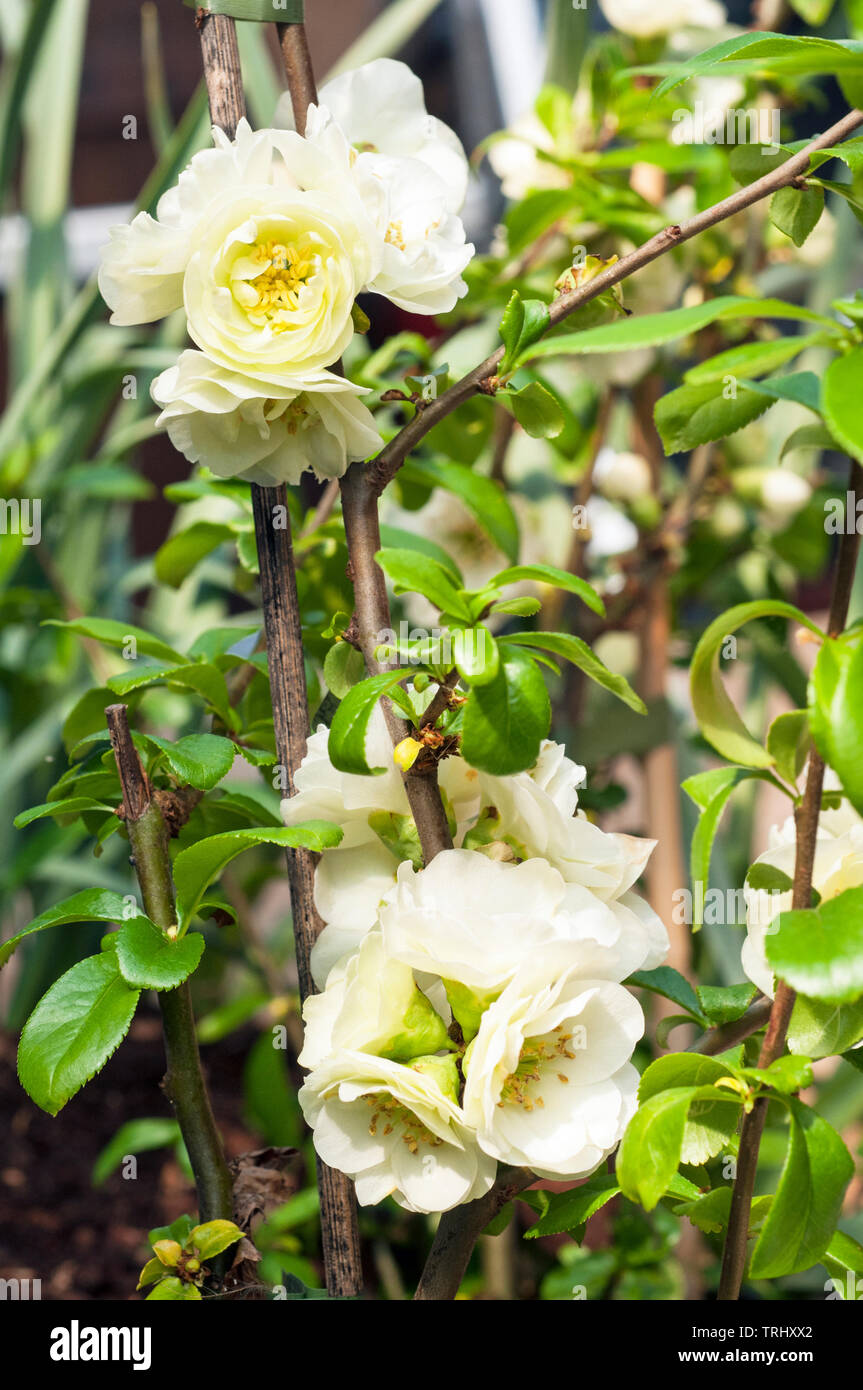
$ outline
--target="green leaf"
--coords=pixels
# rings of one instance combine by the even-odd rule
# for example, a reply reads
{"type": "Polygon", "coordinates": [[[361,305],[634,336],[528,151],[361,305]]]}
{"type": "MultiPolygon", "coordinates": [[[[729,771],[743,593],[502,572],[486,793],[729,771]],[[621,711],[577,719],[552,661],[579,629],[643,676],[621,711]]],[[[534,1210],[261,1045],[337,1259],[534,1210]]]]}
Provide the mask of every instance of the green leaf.
{"type": "MultiPolygon", "coordinates": [[[[445,550],[427,537],[392,526],[381,524],[381,543],[388,549],[405,549],[418,552],[435,560],[447,573],[456,586],[461,588],[464,582],[463,577],[458,567],[445,550]]],[[[404,466],[400,476],[405,476],[415,468],[417,461],[411,460],[404,466]]]]}
{"type": "Polygon", "coordinates": [[[813,371],[802,371],[760,382],[740,380],[737,387],[767,397],[772,401],[789,401],[804,406],[820,416],[821,410],[821,387],[819,379],[813,371]]]}
{"type": "Polygon", "coordinates": [[[158,748],[173,774],[181,784],[204,790],[211,790],[225,777],[232,767],[237,748],[231,740],[212,734],[187,735],[174,743],[151,735],[147,736],[148,741],[158,748]]]}
{"type": "Polygon", "coordinates": [[[181,654],[148,632],[132,624],[95,617],[87,617],[70,621],[46,620],[44,626],[56,626],[99,641],[109,647],[122,650],[129,644],[130,638],[134,639],[138,653],[151,656],[161,661],[181,663],[186,659],[181,654]]]}
{"type": "Polygon", "coordinates": [[[680,1053],[660,1058],[649,1066],[642,1077],[639,1089],[639,1099],[642,1104],[664,1092],[685,1087],[695,1088],[688,1107],[680,1147],[680,1158],[687,1163],[700,1165],[727,1147],[737,1126],[742,1098],[739,1090],[728,1088],[722,1082],[736,1079],[734,1070],[717,1059],[693,1053],[680,1053]]]}
{"type": "MultiPolygon", "coordinates": [[[[464,465],[446,460],[424,459],[412,459],[404,466],[400,475],[405,481],[415,481],[430,486],[439,486],[456,495],[507,558],[513,561],[517,558],[519,546],[519,533],[517,520],[505,491],[500,484],[464,465]]],[[[455,566],[450,562],[453,577],[460,587],[462,580],[455,566]]],[[[383,528],[382,538],[387,546],[397,544],[386,536],[387,528],[383,528]]]]}
{"type": "Polygon", "coordinates": [[[113,814],[117,808],[89,797],[77,796],[46,803],[28,809],[14,818],[13,825],[20,830],[32,822],[50,816],[70,816],[84,811],[97,810],[113,814]]]}
{"type": "Polygon", "coordinates": [[[816,1059],[843,1053],[852,1048],[863,1038],[863,1000],[844,1006],[836,1006],[797,995],[788,1029],[788,1046],[792,1053],[816,1059]]]}
{"type": "Polygon", "coordinates": [[[621,1189],[615,1177],[607,1173],[599,1172],[594,1174],[579,1186],[568,1191],[552,1194],[546,1212],[525,1234],[525,1238],[531,1239],[573,1231],[584,1224],[610,1200],[619,1194],[621,1189]]]}
{"type": "Polygon", "coordinates": [[[157,990],[170,990],[176,988],[196,969],[204,950],[204,938],[198,931],[173,940],[147,918],[142,916],[123,923],[117,936],[117,957],[121,973],[128,984],[136,988],[151,988],[157,990]]]}
{"type": "Polygon", "coordinates": [[[777,975],[805,996],[836,1004],[852,1003],[863,995],[863,886],[849,889],[814,908],[782,912],[775,931],[768,934],[766,941],[767,960],[777,975]]]}
{"type": "Polygon", "coordinates": [[[505,389],[497,392],[496,400],[508,409],[525,432],[535,438],[551,439],[560,435],[566,422],[562,408],[552,393],[539,382],[532,382],[519,389],[505,389]]]}
{"type": "MultiPolygon", "coordinates": [[[[703,914],[706,895],[709,885],[709,874],[713,843],[723,811],[732,793],[746,774],[744,770],[732,767],[714,770],[718,774],[722,774],[720,785],[702,811],[693,834],[690,855],[690,871],[693,888],[693,931],[698,931],[703,924],[703,914]]],[[[688,784],[684,782],[681,787],[691,794],[688,784]]]]}
{"type": "Polygon", "coordinates": [[[784,892],[793,890],[793,880],[785,873],[769,863],[755,863],[749,869],[746,876],[747,885],[754,890],[770,892],[784,892]]]}
{"type": "Polygon", "coordinates": [[[696,991],[699,1003],[710,1024],[716,1026],[735,1021],[743,1016],[759,992],[757,987],[748,983],[722,987],[708,986],[699,986],[696,991]]]}
{"type": "Polygon", "coordinates": [[[634,315],[624,320],[574,333],[552,335],[525,354],[523,360],[559,355],[615,352],[661,346],[693,333],[715,322],[747,317],[784,318],[824,323],[822,316],[776,299],[748,299],[744,297],[721,296],[702,304],[643,316],[634,315]]]}
{"type": "Polygon", "coordinates": [[[858,813],[863,813],[863,628],[855,628],[836,638],[827,638],[823,643],[817,657],[809,688],[809,715],[813,737],[820,754],[838,776],[843,789],[858,813]]]}
{"type": "Polygon", "coordinates": [[[822,1257],[833,1238],[844,1191],[854,1172],[854,1163],[839,1135],[821,1117],[793,1098],[789,1103],[791,1111],[791,1126],[787,1151],[777,1191],[750,1261],[750,1277],[756,1279],[781,1277],[808,1269],[822,1257]]]}
{"type": "Polygon", "coordinates": [[[514,565],[496,574],[489,582],[488,588],[502,588],[510,584],[528,581],[551,586],[576,595],[595,613],[601,617],[605,617],[605,606],[600,596],[590,584],[580,577],[550,565],[539,563],[514,565]]]}
{"type": "Polygon", "coordinates": [[[698,999],[689,981],[676,970],[668,966],[660,966],[652,970],[636,972],[628,978],[627,985],[645,988],[670,1000],[684,1009],[704,1025],[706,1020],[698,999]]]}
{"type": "Polygon", "coordinates": [[[824,189],[819,187],[807,186],[800,188],[789,186],[776,190],[770,201],[769,208],[770,219],[776,227],[793,241],[796,246],[802,246],[819,221],[824,209],[824,189]]]}
{"type": "Polygon", "coordinates": [[[193,690],[201,694],[228,728],[237,727],[237,716],[231,705],[224,674],[213,664],[202,662],[185,662],[181,664],[150,666],[144,664],[136,665],[128,672],[108,678],[108,687],[114,694],[124,697],[133,690],[158,683],[163,683],[193,690]]]}
{"type": "Polygon", "coordinates": [[[784,780],[794,786],[802,771],[811,746],[808,712],[804,710],[794,710],[779,715],[770,725],[767,737],[767,751],[774,760],[777,771],[784,780]]]}
{"type": "Polygon", "coordinates": [[[786,1055],[777,1059],[765,1069],[747,1069],[745,1074],[770,1086],[781,1094],[790,1095],[811,1085],[813,1080],[812,1064],[809,1058],[786,1055]]]}
{"type": "Polygon", "coordinates": [[[327,687],[337,699],[342,700],[354,685],[362,679],[365,673],[365,664],[361,653],[349,643],[345,641],[338,641],[328,651],[324,661],[323,675],[327,687]]]}
{"type": "Polygon", "coordinates": [[[462,753],[466,761],[473,766],[499,776],[517,773],[533,766],[539,755],[541,742],[548,732],[551,715],[550,703],[544,679],[535,663],[524,653],[502,646],[500,666],[494,679],[487,684],[472,687],[464,711],[462,753]]]}
{"type": "Polygon", "coordinates": [[[683,1140],[689,1106],[697,1092],[697,1087],[687,1086],[660,1091],[641,1105],[627,1128],[618,1153],[616,1171],[622,1192],[632,1200],[640,1203],[648,1211],[654,1208],[664,1194],[680,1163],[683,1140]]]}
{"type": "Polygon", "coordinates": [[[455,631],[452,636],[453,654],[454,665],[461,676],[473,686],[488,684],[496,677],[500,666],[500,655],[497,643],[489,629],[481,623],[474,627],[455,631]]]}
{"type": "Polygon", "coordinates": [[[780,462],[790,453],[797,449],[815,449],[820,450],[837,448],[836,442],[822,423],[800,426],[793,432],[784,443],[780,456],[780,462]]]}
{"type": "Polygon", "coordinates": [[[397,594],[408,592],[419,592],[443,612],[467,623],[472,622],[472,614],[467,602],[453,583],[445,569],[436,561],[417,551],[384,549],[376,553],[375,560],[393,582],[397,594]]]}
{"type": "Polygon", "coordinates": [[[646,707],[641,699],[632,689],[625,677],[612,673],[601,661],[582,639],[570,634],[543,632],[510,634],[498,640],[501,647],[510,645],[536,647],[552,652],[571,662],[591,679],[639,714],[643,715],[647,713],[646,707]]]}
{"type": "Polygon", "coordinates": [[[96,921],[115,924],[123,921],[129,914],[130,904],[128,900],[113,892],[99,889],[87,889],[76,894],[42,913],[16,934],[0,946],[0,966],[6,963],[21,940],[32,934],[54,926],[96,921]]]}
{"type": "Polygon", "coordinates": [[[18,1049],[18,1073],[21,1084],[38,1106],[55,1116],[73,1095],[105,1064],[125,1036],[135,1011],[140,991],[130,988],[120,974],[114,951],[85,959],[74,966],[53,985],[39,1002],[24,1027],[18,1049]]]}
{"type": "Polygon", "coordinates": [[[822,405],[825,418],[831,432],[843,449],[859,462],[863,462],[863,419],[860,408],[860,394],[863,377],[863,347],[856,347],[846,355],[834,359],[827,368],[824,376],[822,405]]]}
{"type": "Polygon", "coordinates": [[[209,837],[181,851],[174,861],[174,880],[176,885],[178,921],[182,934],[197,910],[208,887],[237,855],[256,845],[271,844],[289,848],[306,848],[316,853],[337,846],[342,838],[342,829],[326,821],[314,820],[288,828],[241,829],[209,837]]]}
{"type": "Polygon", "coordinates": [[[146,1301],[199,1301],[203,1298],[200,1291],[194,1284],[188,1283],[175,1276],[168,1276],[156,1284],[146,1301]]]}
{"type": "Polygon", "coordinates": [[[727,376],[754,378],[774,370],[797,356],[808,347],[821,341],[819,334],[808,334],[743,344],[726,350],[688,370],[685,374],[686,383],[696,385],[723,380],[727,376]]]}
{"type": "Polygon", "coordinates": [[[371,768],[367,761],[365,747],[369,721],[379,699],[390,694],[401,681],[411,674],[410,670],[401,669],[380,674],[359,682],[343,698],[333,718],[328,745],[329,758],[338,771],[364,775],[380,775],[388,770],[384,767],[371,768]]]}
{"type": "Polygon", "coordinates": [[[853,1276],[863,1275],[863,1247],[852,1237],[841,1231],[837,1230],[832,1237],[825,1253],[822,1257],[822,1262],[834,1283],[834,1292],[841,1298],[849,1298],[855,1301],[859,1300],[861,1291],[861,1280],[853,1277],[849,1279],[849,1273],[853,1276]]]}
{"type": "Polygon", "coordinates": [[[181,1137],[179,1126],[175,1120],[163,1118],[139,1118],[128,1121],[121,1125],[107,1145],[101,1150],[94,1164],[91,1177],[94,1186],[101,1186],[127,1156],[174,1145],[181,1137]]]}
{"type": "Polygon", "coordinates": [[[687,384],[668,393],[658,401],[654,412],[656,426],[663,443],[666,455],[689,451],[705,443],[727,437],[759,417],[769,408],[769,399],[736,381],[730,391],[722,382],[707,382],[699,385],[687,384]]]}
{"type": "Polygon", "coordinates": [[[721,679],[719,666],[720,654],[727,638],[748,622],[765,616],[779,616],[798,623],[821,636],[820,630],[807,616],[794,606],[778,600],[764,599],[738,605],[728,610],[708,626],[698,643],[692,661],[690,679],[694,712],[702,733],[709,743],[728,761],[750,767],[767,768],[773,765],[774,758],[747,730],[728,695],[721,679]]]}
{"type": "Polygon", "coordinates": [[[162,583],[178,589],[198,563],[224,542],[234,538],[233,528],[228,523],[200,520],[171,536],[156,552],[154,563],[156,577],[162,583]]]}
{"type": "Polygon", "coordinates": [[[234,1222],[223,1219],[217,1219],[195,1226],[186,1241],[186,1249],[195,1248],[203,1262],[221,1253],[242,1238],[243,1232],[234,1222]]]}
{"type": "Polygon", "coordinates": [[[500,325],[500,332],[506,351],[499,369],[501,376],[511,372],[522,353],[539,340],[549,327],[550,319],[548,306],[540,300],[524,300],[516,289],[509,300],[500,325]]]}

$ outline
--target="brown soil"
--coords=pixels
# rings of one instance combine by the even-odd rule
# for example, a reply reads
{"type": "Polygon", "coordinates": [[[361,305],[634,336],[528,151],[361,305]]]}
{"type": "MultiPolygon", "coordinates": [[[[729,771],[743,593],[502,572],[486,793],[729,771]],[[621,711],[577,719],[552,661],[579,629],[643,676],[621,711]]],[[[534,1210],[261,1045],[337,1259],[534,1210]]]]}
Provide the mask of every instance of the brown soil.
{"type": "MultiPolygon", "coordinates": [[[[16,1038],[0,1032],[0,1278],[40,1279],[42,1300],[125,1300],[133,1297],[139,1271],[148,1255],[147,1231],[194,1210],[194,1193],[168,1148],[138,1155],[136,1180],[124,1179],[117,1169],[99,1189],[92,1186],[91,1171],[97,1156],[125,1120],[170,1115],[168,1104],[159,1088],[164,1069],[159,1018],[143,1014],[136,1019],[125,1042],[105,1067],[54,1119],[38,1109],[20,1087],[15,1070],[16,1038]]],[[[207,1049],[205,1058],[215,1113],[229,1157],[260,1147],[260,1139],[244,1126],[241,1111],[243,1051],[235,1038],[207,1049]]]]}

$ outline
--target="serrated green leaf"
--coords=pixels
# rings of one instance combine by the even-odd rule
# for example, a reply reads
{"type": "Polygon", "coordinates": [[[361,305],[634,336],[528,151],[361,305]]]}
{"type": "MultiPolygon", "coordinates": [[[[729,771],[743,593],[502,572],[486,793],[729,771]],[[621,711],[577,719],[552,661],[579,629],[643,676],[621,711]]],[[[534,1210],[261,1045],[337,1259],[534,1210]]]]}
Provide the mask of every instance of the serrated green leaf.
{"type": "Polygon", "coordinates": [[[809,687],[809,717],[813,739],[822,757],[837,774],[843,789],[857,811],[863,813],[863,628],[855,628],[836,638],[828,638],[823,642],[816,661],[809,687]]]}
{"type": "Polygon", "coordinates": [[[329,758],[339,771],[362,775],[379,775],[388,770],[383,767],[370,767],[367,761],[365,747],[368,728],[372,713],[379,699],[385,696],[391,696],[396,686],[412,673],[408,670],[400,670],[385,672],[362,681],[350,689],[342,700],[333,718],[328,745],[329,758]]]}
{"type": "Polygon", "coordinates": [[[454,584],[445,569],[436,561],[418,551],[385,549],[378,552],[374,558],[394,584],[396,593],[419,592],[443,612],[467,623],[472,622],[472,614],[468,604],[454,584]]]}
{"type": "Polygon", "coordinates": [[[697,385],[724,380],[728,376],[755,378],[774,370],[796,357],[808,347],[820,341],[820,335],[814,333],[800,336],[771,339],[732,347],[700,363],[686,372],[684,379],[687,384],[697,385]]]}
{"type": "Polygon", "coordinates": [[[243,1233],[234,1222],[223,1219],[216,1219],[194,1227],[190,1233],[186,1243],[186,1248],[193,1248],[197,1250],[202,1260],[206,1261],[221,1253],[242,1238],[243,1233]]]}
{"type": "Polygon", "coordinates": [[[806,997],[836,1004],[854,1003],[863,993],[863,886],[851,888],[813,908],[783,912],[766,940],[767,959],[775,973],[806,997]]]}
{"type": "Polygon", "coordinates": [[[89,797],[75,796],[32,807],[16,816],[13,822],[15,828],[20,829],[39,819],[51,816],[69,816],[85,811],[98,810],[113,814],[116,807],[89,797]]]}
{"type": "Polygon", "coordinates": [[[615,1177],[605,1172],[596,1173],[579,1186],[568,1191],[552,1194],[545,1214],[525,1232],[525,1238],[531,1239],[572,1231],[583,1225],[610,1200],[619,1194],[621,1189],[615,1177]]]}
{"type": "Polygon", "coordinates": [[[560,435],[566,422],[563,410],[553,394],[539,382],[533,381],[519,389],[508,388],[498,392],[496,398],[514,417],[525,433],[535,438],[552,439],[560,435]]]}
{"type": "Polygon", "coordinates": [[[18,1073],[21,1084],[38,1106],[55,1116],[68,1101],[105,1063],[125,1036],[135,1011],[140,991],[129,987],[120,974],[114,952],[85,959],[74,966],[53,985],[39,1002],[24,1027],[18,1049],[18,1073]]]}
{"type": "Polygon", "coordinates": [[[76,894],[42,913],[16,934],[0,946],[0,967],[7,961],[20,941],[32,934],[54,926],[95,921],[114,923],[121,923],[129,914],[130,903],[118,894],[103,889],[87,889],[76,894]]]}
{"type": "Polygon", "coordinates": [[[288,828],[241,829],[209,837],[181,851],[174,861],[174,879],[177,892],[178,923],[182,934],[196,912],[208,887],[234,858],[248,848],[262,844],[270,844],[290,848],[304,848],[317,852],[338,846],[343,833],[340,827],[325,821],[314,820],[288,828]]]}
{"type": "Polygon", "coordinates": [[[837,1006],[797,995],[788,1029],[788,1047],[792,1053],[816,1059],[843,1053],[852,1048],[863,1038],[863,1000],[849,1005],[837,1006]]]}
{"type": "Polygon", "coordinates": [[[96,640],[109,647],[122,650],[128,643],[130,638],[134,638],[138,653],[151,656],[161,661],[183,663],[185,659],[180,653],[150,633],[132,624],[95,617],[88,617],[69,621],[47,620],[44,625],[59,627],[96,640]]]}
{"type": "Polygon", "coordinates": [[[755,420],[769,408],[769,399],[736,381],[731,389],[722,382],[707,382],[699,385],[687,384],[666,394],[657,403],[654,414],[656,424],[666,455],[689,451],[703,444],[729,436],[755,420]]]}
{"type": "Polygon", "coordinates": [[[648,989],[665,997],[684,1009],[702,1024],[707,1023],[693,987],[678,971],[668,966],[660,966],[650,971],[639,971],[630,976],[627,982],[629,985],[648,989]]]}
{"type": "Polygon", "coordinates": [[[796,247],[802,246],[817,224],[824,209],[824,188],[809,186],[799,187],[787,186],[776,191],[770,200],[769,209],[770,219],[777,228],[792,240],[796,247]]]}
{"type": "Polygon", "coordinates": [[[822,404],[825,418],[831,433],[846,452],[859,462],[863,462],[863,420],[860,409],[861,384],[863,380],[863,347],[856,347],[846,355],[835,358],[828,367],[824,376],[822,404]]]}
{"type": "Polygon", "coordinates": [[[197,734],[185,736],[174,743],[151,735],[147,735],[148,742],[158,748],[171,771],[181,784],[204,790],[210,790],[220,782],[231,769],[237,749],[235,744],[230,740],[214,734],[197,734]]]}
{"type": "Polygon", "coordinates": [[[177,987],[196,969],[204,950],[204,937],[198,932],[189,933],[180,939],[173,940],[147,918],[142,916],[123,923],[117,935],[116,945],[118,961],[121,973],[128,984],[139,989],[171,990],[177,987]]]}
{"type": "Polygon", "coordinates": [[[502,646],[500,665],[495,678],[487,684],[472,687],[464,709],[462,741],[462,754],[470,765],[499,776],[517,773],[533,766],[539,755],[542,740],[547,736],[551,715],[550,702],[542,673],[527,654],[502,646]]]}
{"type": "Polygon", "coordinates": [[[495,575],[489,582],[489,588],[503,588],[510,584],[525,582],[534,582],[554,587],[576,595],[595,613],[601,617],[605,617],[605,606],[603,600],[593,587],[581,577],[547,564],[536,563],[511,566],[495,575]]]}
{"type": "Polygon", "coordinates": [[[843,1142],[829,1124],[797,1100],[789,1101],[791,1112],[791,1126],[786,1157],[773,1203],[751,1257],[749,1275],[754,1279],[781,1277],[808,1269],[824,1255],[834,1234],[844,1191],[854,1172],[854,1163],[843,1142]]]}

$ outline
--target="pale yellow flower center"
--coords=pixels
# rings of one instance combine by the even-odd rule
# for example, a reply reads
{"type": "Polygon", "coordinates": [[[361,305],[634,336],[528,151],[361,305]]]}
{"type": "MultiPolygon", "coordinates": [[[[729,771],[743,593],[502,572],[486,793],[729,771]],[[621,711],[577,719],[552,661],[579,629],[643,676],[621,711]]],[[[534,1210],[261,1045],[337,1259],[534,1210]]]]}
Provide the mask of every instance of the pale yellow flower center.
{"type": "Polygon", "coordinates": [[[288,316],[300,308],[300,293],[318,269],[318,258],[310,246],[297,247],[269,240],[253,247],[242,263],[244,273],[238,275],[236,267],[232,280],[232,291],[235,299],[246,312],[252,322],[261,326],[269,324],[274,331],[283,331],[288,325],[288,316]],[[259,273],[250,277],[247,269],[249,260],[255,266],[261,266],[259,273]]]}
{"type": "Polygon", "coordinates": [[[430,1132],[412,1111],[385,1092],[365,1096],[366,1104],[372,1107],[372,1114],[368,1128],[369,1135],[376,1136],[379,1132],[386,1138],[399,1128],[401,1141],[406,1145],[412,1154],[417,1154],[420,1144],[426,1144],[432,1147],[440,1147],[444,1141],[430,1132]]]}
{"type": "Polygon", "coordinates": [[[569,1077],[562,1071],[557,1071],[554,1065],[559,1058],[574,1059],[575,1053],[570,1046],[574,1034],[565,1030],[561,1024],[554,1032],[543,1037],[526,1039],[521,1050],[516,1070],[507,1076],[501,1089],[501,1098],[497,1103],[498,1108],[503,1108],[506,1104],[513,1103],[522,1106],[529,1114],[536,1108],[544,1108],[544,1098],[534,1090],[534,1084],[542,1079],[546,1081],[556,1080],[560,1084],[569,1084],[569,1077]]]}

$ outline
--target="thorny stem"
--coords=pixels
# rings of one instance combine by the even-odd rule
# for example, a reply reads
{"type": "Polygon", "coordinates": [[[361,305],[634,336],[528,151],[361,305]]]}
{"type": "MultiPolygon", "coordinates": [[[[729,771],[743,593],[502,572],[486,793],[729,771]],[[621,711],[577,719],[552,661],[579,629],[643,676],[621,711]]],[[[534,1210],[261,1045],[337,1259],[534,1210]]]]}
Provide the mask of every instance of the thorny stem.
{"type": "MultiPolygon", "coordinates": [[[[766,1119],[768,1100],[763,1096],[743,1120],[718,1296],[719,1301],[735,1301],[739,1296],[745,1269],[751,1205],[754,1190],[759,1150],[766,1119]]],[[[824,760],[814,749],[810,756],[803,798],[795,813],[796,829],[796,852],[791,906],[793,910],[809,909],[811,902],[813,868],[825,770],[824,760]]],[[[828,621],[828,636],[837,637],[845,629],[861,540],[855,528],[849,533],[846,529],[841,538],[828,621]]],[[[788,1027],[796,997],[794,989],[779,979],[758,1063],[761,1068],[767,1067],[784,1052],[788,1027]]],[[[858,497],[863,490],[863,468],[854,460],[851,469],[848,487],[858,497]]]]}
{"type": "MultiPolygon", "coordinates": [[[[164,1089],[174,1109],[189,1156],[195,1180],[201,1222],[233,1218],[232,1184],[201,1066],[189,985],[185,982],[173,990],[159,992],[167,1066],[164,1089]]],[[[107,707],[106,718],[123,793],[124,814],[145,913],[159,927],[166,930],[177,923],[166,825],[140,762],[129,728],[125,704],[107,707]]]]}
{"type": "MultiPolygon", "coordinates": [[[[286,487],[266,488],[251,485],[277,753],[287,779],[287,795],[294,794],[294,774],[306,753],[308,732],[308,703],[299,606],[286,487]]],[[[354,1297],[363,1285],[355,1199],[348,1177],[318,1162],[318,1180],[321,1202],[321,1230],[326,1286],[332,1296],[354,1297]]],[[[232,137],[246,110],[234,19],[214,14],[204,18],[200,29],[205,78],[213,121],[232,137]]],[[[301,998],[316,992],[310,969],[311,948],[323,925],[314,905],[314,857],[307,849],[287,850],[286,855],[301,998]]],[[[283,53],[291,52],[296,45],[289,32],[303,26],[281,25],[283,53]]]]}

